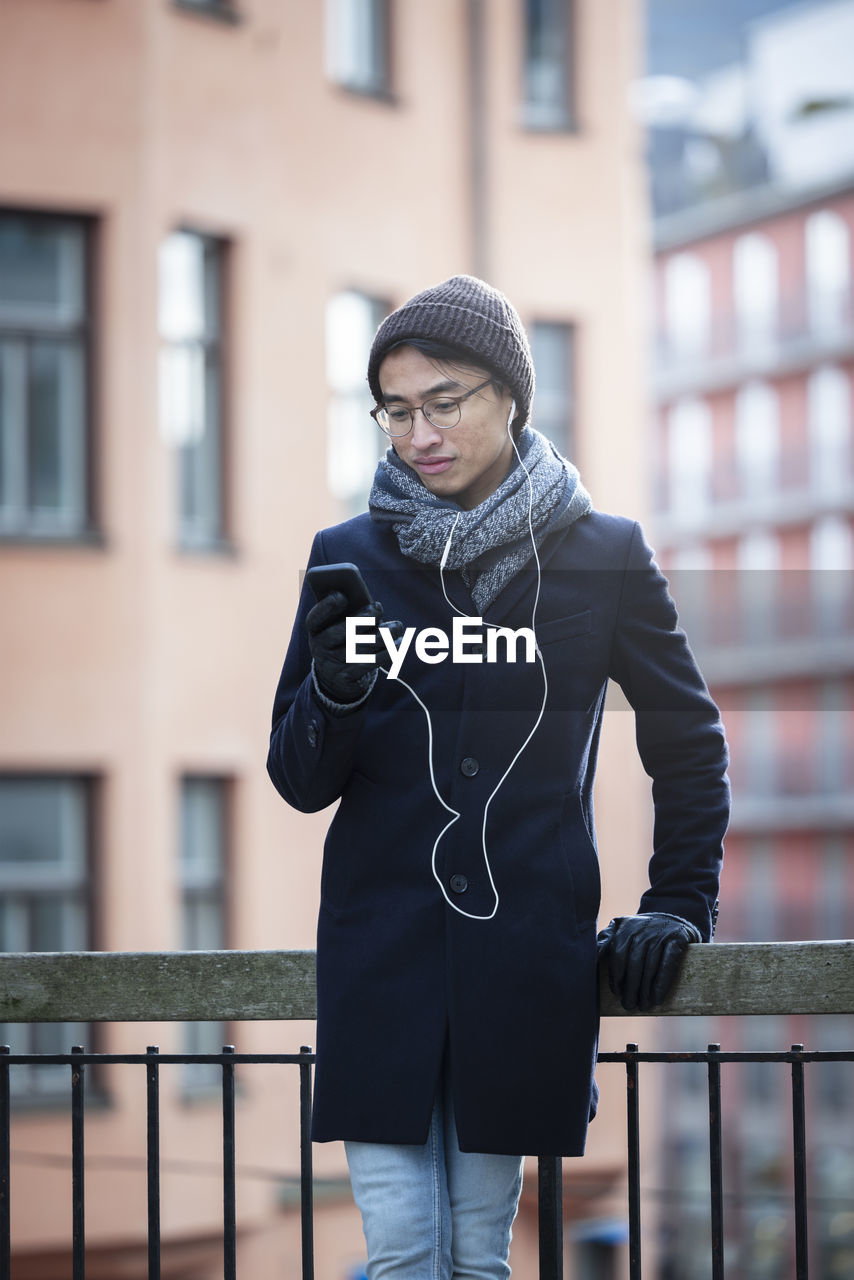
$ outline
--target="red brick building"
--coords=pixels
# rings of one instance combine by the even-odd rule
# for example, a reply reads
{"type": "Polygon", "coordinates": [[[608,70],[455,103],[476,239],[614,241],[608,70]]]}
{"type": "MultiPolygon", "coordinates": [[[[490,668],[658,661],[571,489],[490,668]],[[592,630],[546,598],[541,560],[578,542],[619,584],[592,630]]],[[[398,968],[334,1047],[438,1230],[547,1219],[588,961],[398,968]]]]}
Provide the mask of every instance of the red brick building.
{"type": "MultiPolygon", "coordinates": [[[[658,227],[655,269],[657,328],[653,465],[656,512],[653,537],[707,678],[723,709],[732,751],[733,805],[717,937],[722,940],[849,938],[854,932],[854,298],[854,182],[792,194],[767,187],[666,219],[658,227]]],[[[729,1204],[727,1238],[733,1276],[776,1277],[786,1273],[791,1249],[787,1194],[791,1124],[782,1069],[756,1063],[735,1076],[726,1103],[740,1114],[729,1127],[728,1179],[738,1193],[729,1204]]],[[[813,1245],[819,1275],[850,1275],[854,1266],[854,1218],[843,1210],[854,1201],[854,1138],[830,1159],[822,1137],[854,1132],[854,1085],[830,1065],[813,1074],[809,1132],[817,1210],[813,1245]]],[[[664,1251],[681,1280],[705,1274],[691,1209],[693,1193],[706,1184],[708,1161],[702,1104],[703,1081],[681,1074],[665,1111],[670,1143],[662,1190],[666,1207],[681,1204],[664,1251]]],[[[798,1041],[814,1048],[842,1047],[832,1037],[851,1034],[851,1026],[758,1018],[731,1026],[667,1028],[668,1048],[717,1039],[728,1049],[783,1049],[798,1041]]]]}

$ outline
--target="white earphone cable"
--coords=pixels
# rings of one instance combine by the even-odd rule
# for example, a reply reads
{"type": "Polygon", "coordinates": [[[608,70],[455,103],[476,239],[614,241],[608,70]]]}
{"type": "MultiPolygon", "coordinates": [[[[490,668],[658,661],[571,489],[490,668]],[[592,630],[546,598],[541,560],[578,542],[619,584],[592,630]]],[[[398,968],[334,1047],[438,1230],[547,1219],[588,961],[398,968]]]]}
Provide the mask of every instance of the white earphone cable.
{"type": "MultiPolygon", "coordinates": [[[[461,817],[461,813],[446,802],[437,787],[433,759],[433,732],[431,716],[428,708],[414,689],[398,675],[395,680],[411,693],[426,714],[428,730],[428,765],[431,784],[436,797],[445,810],[453,815],[437,836],[432,849],[431,862],[432,873],[447,904],[459,914],[469,919],[481,921],[491,920],[496,915],[500,901],[488,854],[486,833],[489,809],[493,800],[533,737],[543,718],[548,698],[548,680],[544,661],[536,636],[536,619],[541,587],[541,567],[533,527],[533,483],[510,430],[512,411],[506,427],[518,461],[526,475],[528,486],[528,524],[537,577],[531,624],[535,639],[535,650],[543,678],[543,699],[534,724],[487,799],[484,806],[481,834],[481,841],[484,863],[494,899],[493,909],[486,916],[467,912],[450,898],[439,874],[436,865],[439,844],[446,833],[461,817]]],[[[444,548],[439,566],[440,580],[443,595],[450,608],[459,616],[466,618],[473,617],[459,610],[449,598],[445,589],[444,574],[454,532],[461,516],[457,515],[444,548]]],[[[498,625],[487,621],[486,625],[499,630],[498,625]]]]}

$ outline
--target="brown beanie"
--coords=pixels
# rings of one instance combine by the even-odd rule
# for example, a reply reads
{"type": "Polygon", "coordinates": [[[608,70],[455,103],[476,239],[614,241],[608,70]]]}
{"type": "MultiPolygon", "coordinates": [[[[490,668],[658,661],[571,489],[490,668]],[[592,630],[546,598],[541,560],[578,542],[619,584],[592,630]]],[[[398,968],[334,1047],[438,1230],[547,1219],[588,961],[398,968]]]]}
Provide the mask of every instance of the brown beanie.
{"type": "Polygon", "coordinates": [[[379,379],[379,367],[390,349],[413,338],[421,338],[449,345],[507,385],[516,403],[516,421],[520,427],[527,422],[534,390],[534,370],[528,339],[518,314],[505,295],[480,279],[466,275],[457,275],[416,295],[383,320],[375,335],[370,354],[367,375],[370,389],[377,403],[383,402],[379,379]]]}

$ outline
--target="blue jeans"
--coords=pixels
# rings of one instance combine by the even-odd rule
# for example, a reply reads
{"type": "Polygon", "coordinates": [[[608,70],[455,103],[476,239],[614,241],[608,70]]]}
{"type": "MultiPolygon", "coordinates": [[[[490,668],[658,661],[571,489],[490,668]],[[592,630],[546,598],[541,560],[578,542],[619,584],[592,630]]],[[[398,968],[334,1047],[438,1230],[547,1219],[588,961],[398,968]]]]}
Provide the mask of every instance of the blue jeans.
{"type": "Polygon", "coordinates": [[[440,1096],[433,1110],[427,1142],[423,1146],[352,1142],[345,1143],[355,1201],[361,1213],[368,1252],[367,1280],[506,1280],[510,1273],[507,1257],[522,1184],[522,1157],[460,1152],[451,1104],[440,1096]]]}

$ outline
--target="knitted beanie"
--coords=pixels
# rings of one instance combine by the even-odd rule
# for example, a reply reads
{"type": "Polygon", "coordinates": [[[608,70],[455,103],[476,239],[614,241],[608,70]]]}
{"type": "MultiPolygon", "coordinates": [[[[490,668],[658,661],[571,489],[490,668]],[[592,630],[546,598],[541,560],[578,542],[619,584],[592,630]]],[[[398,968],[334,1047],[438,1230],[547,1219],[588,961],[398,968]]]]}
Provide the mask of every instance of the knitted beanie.
{"type": "Polygon", "coordinates": [[[368,384],[377,403],[383,402],[379,381],[379,368],[388,350],[412,338],[421,338],[447,344],[502,381],[510,390],[516,403],[516,421],[520,427],[527,422],[534,390],[534,369],[528,340],[518,313],[505,295],[480,279],[466,275],[456,275],[437,285],[420,292],[383,320],[374,337],[368,364],[368,384]]]}

